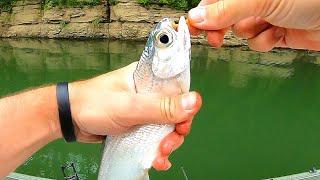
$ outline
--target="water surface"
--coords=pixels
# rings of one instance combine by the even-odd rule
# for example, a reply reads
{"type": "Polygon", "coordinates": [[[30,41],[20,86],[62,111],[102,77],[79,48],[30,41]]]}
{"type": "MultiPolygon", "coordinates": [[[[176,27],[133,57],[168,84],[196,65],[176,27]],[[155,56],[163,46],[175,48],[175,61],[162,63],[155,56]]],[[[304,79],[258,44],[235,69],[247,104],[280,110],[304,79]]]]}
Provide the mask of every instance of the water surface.
{"type": "MultiPolygon", "coordinates": [[[[194,121],[192,131],[181,148],[170,156],[174,166],[166,172],[151,171],[151,179],[185,179],[181,170],[183,166],[189,179],[258,179],[285,175],[307,171],[314,166],[320,168],[320,146],[319,142],[320,128],[319,110],[320,104],[320,67],[316,64],[320,62],[320,55],[316,53],[289,51],[278,51],[274,53],[259,53],[238,49],[221,49],[217,50],[200,46],[194,46],[192,57],[192,82],[191,89],[199,91],[202,95],[204,101],[202,109],[194,121]]],[[[144,47],[144,43],[134,42],[108,41],[35,40],[34,40],[0,40],[0,97],[29,88],[64,81],[70,81],[88,78],[122,67],[138,59],[144,47]]],[[[81,179],[96,179],[100,161],[102,147],[98,144],[66,144],[61,139],[48,145],[26,161],[17,171],[32,175],[59,179],[63,179],[60,166],[74,161],[81,179]]]]}

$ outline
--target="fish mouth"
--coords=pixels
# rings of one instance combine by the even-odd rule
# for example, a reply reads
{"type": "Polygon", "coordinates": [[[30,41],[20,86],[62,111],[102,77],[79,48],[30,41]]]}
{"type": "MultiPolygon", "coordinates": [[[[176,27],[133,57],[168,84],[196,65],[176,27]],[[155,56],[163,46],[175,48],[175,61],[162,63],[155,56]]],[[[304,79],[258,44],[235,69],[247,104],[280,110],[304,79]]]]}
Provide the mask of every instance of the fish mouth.
{"type": "MultiPolygon", "coordinates": [[[[190,42],[190,35],[188,26],[188,22],[185,18],[184,16],[181,16],[178,23],[179,24],[173,23],[172,26],[177,32],[178,34],[178,40],[182,41],[183,43],[184,41],[184,45],[188,46],[192,46],[187,43],[190,42]]],[[[188,50],[188,47],[187,48],[188,50]]]]}
{"type": "MultiPolygon", "coordinates": [[[[179,19],[179,21],[173,21],[172,24],[173,29],[177,32],[178,32],[179,26],[180,22],[181,23],[184,23],[188,25],[188,19],[187,19],[183,16],[182,15],[179,19]]],[[[180,25],[180,27],[181,26],[183,25],[180,25]]],[[[181,29],[182,27],[179,28],[181,29]]]]}

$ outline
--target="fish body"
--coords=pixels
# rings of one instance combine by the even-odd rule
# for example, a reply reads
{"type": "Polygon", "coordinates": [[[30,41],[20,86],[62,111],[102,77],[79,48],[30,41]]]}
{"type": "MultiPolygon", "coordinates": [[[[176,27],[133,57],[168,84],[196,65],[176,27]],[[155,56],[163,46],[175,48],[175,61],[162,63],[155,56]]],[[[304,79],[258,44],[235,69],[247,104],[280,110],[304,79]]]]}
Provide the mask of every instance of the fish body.
{"type": "MultiPolygon", "coordinates": [[[[146,45],[133,76],[136,92],[146,94],[156,94],[170,96],[180,94],[189,91],[190,81],[190,56],[191,50],[190,35],[184,17],[181,17],[179,23],[177,32],[173,27],[173,23],[170,19],[166,18],[159,22],[150,34],[146,45]]],[[[149,179],[148,171],[151,167],[154,160],[158,152],[158,148],[161,141],[165,136],[174,131],[174,124],[151,124],[149,125],[137,126],[126,133],[120,135],[107,137],[104,149],[98,177],[99,180],[145,180],[149,179]]],[[[170,116],[170,114],[165,115],[170,116]]]]}

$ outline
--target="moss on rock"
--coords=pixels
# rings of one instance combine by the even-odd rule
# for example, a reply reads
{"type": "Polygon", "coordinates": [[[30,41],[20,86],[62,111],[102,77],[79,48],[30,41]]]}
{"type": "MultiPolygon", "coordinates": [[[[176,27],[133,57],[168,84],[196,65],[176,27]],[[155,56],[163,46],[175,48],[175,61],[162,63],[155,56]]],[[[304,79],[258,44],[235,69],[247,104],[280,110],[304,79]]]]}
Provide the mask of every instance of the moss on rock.
{"type": "Polygon", "coordinates": [[[188,10],[196,6],[201,1],[199,0],[138,0],[139,3],[145,6],[151,4],[167,5],[176,9],[184,10],[188,10]]]}
{"type": "Polygon", "coordinates": [[[101,0],[45,0],[44,7],[45,9],[49,9],[53,7],[77,7],[92,6],[99,5],[101,2],[101,0]]]}

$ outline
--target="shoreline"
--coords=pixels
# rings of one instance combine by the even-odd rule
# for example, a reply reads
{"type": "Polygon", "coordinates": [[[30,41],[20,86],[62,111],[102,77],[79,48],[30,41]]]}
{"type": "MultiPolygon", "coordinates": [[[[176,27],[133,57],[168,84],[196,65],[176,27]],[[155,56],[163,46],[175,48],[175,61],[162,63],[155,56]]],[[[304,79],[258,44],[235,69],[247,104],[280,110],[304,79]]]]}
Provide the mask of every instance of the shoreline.
{"type": "MultiPolygon", "coordinates": [[[[4,12],[0,13],[0,38],[49,38],[58,39],[62,38],[71,39],[109,39],[132,40],[146,40],[150,31],[158,21],[165,17],[177,20],[182,16],[188,15],[185,11],[173,9],[169,7],[153,4],[146,7],[140,5],[137,0],[117,0],[117,4],[110,4],[109,1],[102,1],[101,5],[93,6],[89,6],[81,8],[73,8],[67,7],[63,8],[55,7],[48,9],[43,9],[43,0],[31,0],[27,1],[21,0],[17,0],[12,9],[12,13],[4,12]]],[[[246,41],[235,37],[230,31],[226,36],[224,42],[225,46],[242,46],[247,45],[246,41]]],[[[208,45],[204,35],[197,37],[192,37],[193,44],[197,44],[208,45]]]]}

